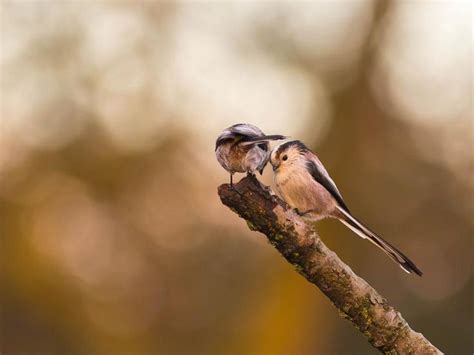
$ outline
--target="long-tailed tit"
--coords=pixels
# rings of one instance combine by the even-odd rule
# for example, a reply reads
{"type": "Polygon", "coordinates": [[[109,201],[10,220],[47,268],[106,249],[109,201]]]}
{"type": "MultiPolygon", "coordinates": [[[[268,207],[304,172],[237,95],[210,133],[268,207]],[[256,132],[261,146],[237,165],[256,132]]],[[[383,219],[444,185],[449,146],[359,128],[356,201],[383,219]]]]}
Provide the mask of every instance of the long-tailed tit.
{"type": "Polygon", "coordinates": [[[268,161],[270,152],[270,147],[268,141],[285,139],[287,137],[280,135],[265,135],[258,127],[248,124],[237,124],[223,130],[216,140],[215,152],[218,161],[224,169],[230,173],[230,183],[232,186],[232,177],[234,173],[239,172],[253,175],[255,171],[259,171],[261,175],[264,168],[268,161]]]}
{"type": "Polygon", "coordinates": [[[298,213],[318,220],[329,217],[336,218],[363,239],[367,239],[380,248],[404,270],[409,273],[414,272],[421,277],[422,273],[412,261],[399,250],[373,232],[351,214],[335,184],[317,156],[298,140],[283,143],[273,149],[270,159],[274,172],[274,179],[278,193],[291,207],[297,209],[298,213]]]}

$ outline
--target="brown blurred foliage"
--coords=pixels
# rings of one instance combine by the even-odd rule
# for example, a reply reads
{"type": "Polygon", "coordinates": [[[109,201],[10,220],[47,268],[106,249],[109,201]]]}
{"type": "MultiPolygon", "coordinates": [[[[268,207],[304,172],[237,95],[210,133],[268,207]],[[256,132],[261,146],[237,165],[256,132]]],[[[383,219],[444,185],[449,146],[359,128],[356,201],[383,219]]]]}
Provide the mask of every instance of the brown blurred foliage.
{"type": "MultiPolygon", "coordinates": [[[[472,126],[472,43],[470,3],[356,1],[300,3],[182,3],[2,2],[0,174],[1,289],[1,350],[3,354],[343,354],[376,353],[316,289],[302,279],[265,241],[219,203],[215,188],[229,179],[214,159],[214,140],[220,130],[236,122],[251,122],[269,133],[281,133],[300,138],[317,151],[355,214],[414,259],[425,273],[422,279],[407,276],[377,250],[331,220],[317,226],[325,242],[401,311],[412,327],[448,354],[472,353],[472,237],[473,233],[472,126]]],[[[271,184],[271,169],[267,169],[262,181],[271,184]]]]}

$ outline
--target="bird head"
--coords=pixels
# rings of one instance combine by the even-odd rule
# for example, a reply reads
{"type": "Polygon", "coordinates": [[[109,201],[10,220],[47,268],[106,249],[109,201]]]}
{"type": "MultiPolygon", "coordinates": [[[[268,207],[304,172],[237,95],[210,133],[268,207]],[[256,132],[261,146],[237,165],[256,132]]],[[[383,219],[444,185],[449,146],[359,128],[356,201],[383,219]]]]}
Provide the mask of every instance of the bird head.
{"type": "Polygon", "coordinates": [[[280,144],[273,149],[270,158],[270,162],[272,166],[274,171],[280,171],[289,167],[297,163],[304,158],[304,154],[309,151],[307,147],[299,140],[292,140],[280,144]]]}

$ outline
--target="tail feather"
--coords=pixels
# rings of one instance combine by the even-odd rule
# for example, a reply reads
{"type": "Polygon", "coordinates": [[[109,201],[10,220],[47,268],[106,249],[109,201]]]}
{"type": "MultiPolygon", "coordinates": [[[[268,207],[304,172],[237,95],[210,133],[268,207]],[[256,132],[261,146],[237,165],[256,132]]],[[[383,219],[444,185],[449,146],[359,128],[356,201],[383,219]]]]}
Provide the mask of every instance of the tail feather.
{"type": "Polygon", "coordinates": [[[364,239],[367,239],[384,251],[391,259],[398,263],[401,268],[408,273],[414,273],[422,277],[422,272],[411,260],[395,247],[385,240],[377,235],[359,221],[348,212],[342,208],[338,207],[338,209],[342,215],[339,220],[358,235],[364,239]]]}
{"type": "Polygon", "coordinates": [[[264,135],[266,136],[250,137],[245,137],[240,143],[240,144],[245,145],[268,141],[273,140],[283,140],[287,138],[286,136],[280,135],[264,135]]]}

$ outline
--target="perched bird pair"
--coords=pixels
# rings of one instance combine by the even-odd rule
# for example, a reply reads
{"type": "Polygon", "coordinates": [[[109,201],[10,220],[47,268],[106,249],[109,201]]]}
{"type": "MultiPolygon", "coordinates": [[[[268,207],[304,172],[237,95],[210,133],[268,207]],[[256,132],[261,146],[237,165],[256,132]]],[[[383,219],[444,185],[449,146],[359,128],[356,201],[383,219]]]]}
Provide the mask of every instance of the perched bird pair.
{"type": "Polygon", "coordinates": [[[415,273],[421,277],[422,273],[412,261],[399,250],[373,232],[351,214],[334,182],[315,153],[310,150],[301,142],[297,140],[288,141],[280,144],[271,151],[269,141],[286,139],[287,137],[280,135],[266,135],[257,127],[247,124],[237,124],[224,130],[217,139],[215,151],[217,159],[224,169],[230,173],[230,181],[232,186],[232,177],[235,172],[241,172],[253,175],[257,171],[262,172],[269,160],[273,168],[275,185],[279,196],[300,214],[308,216],[316,220],[327,218],[336,218],[359,236],[370,241],[381,249],[404,270],[409,273],[415,273]]]}

